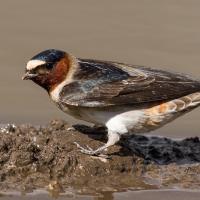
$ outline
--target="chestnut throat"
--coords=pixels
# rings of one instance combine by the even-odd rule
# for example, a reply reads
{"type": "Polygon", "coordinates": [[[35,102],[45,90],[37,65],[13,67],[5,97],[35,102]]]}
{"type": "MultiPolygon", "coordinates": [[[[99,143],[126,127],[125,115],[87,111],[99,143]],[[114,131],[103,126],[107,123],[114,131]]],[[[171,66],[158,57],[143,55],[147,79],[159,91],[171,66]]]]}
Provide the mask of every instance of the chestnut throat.
{"type": "Polygon", "coordinates": [[[37,84],[41,86],[43,88],[49,93],[57,87],[55,86],[57,86],[66,79],[67,74],[69,70],[70,65],[70,61],[67,55],[65,57],[60,60],[52,70],[48,74],[44,75],[39,75],[39,76],[34,78],[33,81],[37,84]]]}

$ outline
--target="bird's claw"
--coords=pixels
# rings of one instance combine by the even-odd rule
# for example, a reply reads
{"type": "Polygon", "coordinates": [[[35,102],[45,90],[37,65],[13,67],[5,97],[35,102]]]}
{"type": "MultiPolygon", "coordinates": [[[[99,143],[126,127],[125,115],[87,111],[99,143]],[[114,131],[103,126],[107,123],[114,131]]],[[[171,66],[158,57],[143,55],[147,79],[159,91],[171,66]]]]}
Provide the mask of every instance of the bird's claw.
{"type": "Polygon", "coordinates": [[[79,147],[80,151],[81,152],[85,154],[92,155],[98,155],[98,152],[97,152],[87,145],[87,148],[82,147],[81,145],[76,142],[73,143],[77,146],[78,149],[79,147]]]}
{"type": "Polygon", "coordinates": [[[110,156],[102,154],[100,153],[103,151],[98,150],[100,149],[94,150],[90,147],[87,145],[87,148],[82,147],[79,143],[75,142],[74,143],[77,147],[79,150],[80,148],[80,152],[88,155],[102,157],[102,158],[106,158],[106,159],[110,158],[110,156]]]}

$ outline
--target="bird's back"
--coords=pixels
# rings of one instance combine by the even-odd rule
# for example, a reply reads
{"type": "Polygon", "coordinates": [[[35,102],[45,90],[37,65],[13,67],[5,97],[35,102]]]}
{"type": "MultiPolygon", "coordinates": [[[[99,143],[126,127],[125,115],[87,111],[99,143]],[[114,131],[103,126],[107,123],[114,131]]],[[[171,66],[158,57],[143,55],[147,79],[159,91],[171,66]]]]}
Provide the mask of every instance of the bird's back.
{"type": "Polygon", "coordinates": [[[74,81],[63,87],[61,94],[62,101],[69,105],[72,105],[84,107],[100,107],[117,106],[131,104],[142,104],[156,102],[168,101],[182,97],[196,92],[200,92],[200,81],[193,79],[186,75],[139,66],[132,65],[113,62],[82,59],[78,59],[79,68],[74,75],[74,81]]]}

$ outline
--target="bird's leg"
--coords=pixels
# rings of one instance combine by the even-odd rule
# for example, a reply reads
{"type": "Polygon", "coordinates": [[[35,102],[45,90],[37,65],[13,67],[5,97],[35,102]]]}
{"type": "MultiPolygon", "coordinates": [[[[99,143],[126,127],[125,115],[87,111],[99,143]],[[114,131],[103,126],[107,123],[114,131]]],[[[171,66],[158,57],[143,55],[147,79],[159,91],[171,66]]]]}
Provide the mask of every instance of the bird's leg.
{"type": "Polygon", "coordinates": [[[104,150],[113,145],[117,143],[120,139],[120,135],[118,133],[110,131],[108,131],[108,140],[106,144],[102,146],[95,150],[94,150],[88,146],[86,147],[88,148],[85,148],[80,145],[76,142],[74,142],[80,150],[82,153],[90,155],[96,155],[96,156],[101,154],[104,150]]]}

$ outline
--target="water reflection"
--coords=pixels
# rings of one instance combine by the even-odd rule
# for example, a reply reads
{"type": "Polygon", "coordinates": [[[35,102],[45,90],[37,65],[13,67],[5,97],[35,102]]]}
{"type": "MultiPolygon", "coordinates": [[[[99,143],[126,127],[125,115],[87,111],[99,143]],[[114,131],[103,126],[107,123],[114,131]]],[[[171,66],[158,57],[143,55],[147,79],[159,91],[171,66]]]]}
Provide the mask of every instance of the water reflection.
{"type": "Polygon", "coordinates": [[[101,196],[95,198],[94,196],[94,200],[114,200],[113,192],[103,192],[102,191],[101,196]]]}
{"type": "Polygon", "coordinates": [[[184,190],[186,191],[180,190],[172,190],[152,191],[129,191],[120,193],[114,192],[103,192],[99,195],[81,195],[75,194],[71,195],[67,194],[61,194],[61,195],[57,197],[53,197],[49,196],[46,192],[42,190],[38,190],[31,194],[30,193],[22,196],[18,193],[0,194],[0,200],[54,200],[52,199],[61,200],[123,200],[133,200],[131,199],[144,200],[155,199],[155,200],[159,199],[166,200],[170,199],[177,200],[187,199],[194,200],[199,200],[200,191],[196,191],[184,190]]]}

